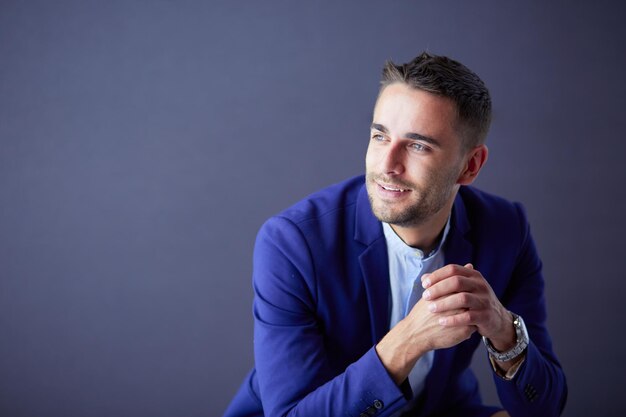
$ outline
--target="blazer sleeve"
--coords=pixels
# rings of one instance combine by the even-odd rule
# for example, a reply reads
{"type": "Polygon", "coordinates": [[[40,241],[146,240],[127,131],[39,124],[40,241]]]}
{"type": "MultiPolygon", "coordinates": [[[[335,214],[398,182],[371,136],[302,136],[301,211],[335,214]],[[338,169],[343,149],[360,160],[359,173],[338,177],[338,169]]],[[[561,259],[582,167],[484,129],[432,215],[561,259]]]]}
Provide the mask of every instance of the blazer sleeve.
{"type": "Polygon", "coordinates": [[[530,342],[526,352],[526,359],[513,379],[506,380],[494,374],[494,378],[501,403],[512,417],[552,417],[559,416],[564,408],[567,396],[567,387],[564,373],[553,351],[551,341],[546,326],[546,310],[544,294],[544,280],[542,274],[542,265],[537,253],[522,206],[516,202],[522,234],[521,244],[512,278],[503,297],[503,304],[511,311],[523,317],[528,330],[530,342]]]}
{"type": "Polygon", "coordinates": [[[254,353],[261,400],[265,416],[360,416],[362,412],[366,415],[388,416],[407,403],[407,399],[400,388],[395,384],[380,361],[373,347],[339,374],[330,366],[326,351],[323,330],[316,316],[317,309],[324,307],[317,304],[315,281],[315,266],[306,240],[299,228],[291,221],[283,217],[273,217],[264,224],[257,237],[253,258],[254,316],[254,353]]]}

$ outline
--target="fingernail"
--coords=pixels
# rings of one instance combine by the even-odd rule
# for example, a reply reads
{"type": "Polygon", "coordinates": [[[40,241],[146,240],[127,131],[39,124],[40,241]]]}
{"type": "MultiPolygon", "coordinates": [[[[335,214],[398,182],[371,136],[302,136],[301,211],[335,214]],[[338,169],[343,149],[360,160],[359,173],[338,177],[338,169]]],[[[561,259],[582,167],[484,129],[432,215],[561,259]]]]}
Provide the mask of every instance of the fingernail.
{"type": "Polygon", "coordinates": [[[431,283],[429,279],[427,278],[422,280],[422,284],[423,288],[427,288],[429,287],[431,283]]]}
{"type": "Polygon", "coordinates": [[[436,303],[432,303],[428,305],[428,308],[430,312],[435,312],[437,307],[436,308],[436,303]]]}
{"type": "Polygon", "coordinates": [[[423,298],[428,300],[429,298],[430,300],[431,294],[428,290],[427,290],[423,292],[423,298]]]}
{"type": "Polygon", "coordinates": [[[440,318],[439,320],[439,324],[442,325],[446,325],[446,318],[440,318]]]}

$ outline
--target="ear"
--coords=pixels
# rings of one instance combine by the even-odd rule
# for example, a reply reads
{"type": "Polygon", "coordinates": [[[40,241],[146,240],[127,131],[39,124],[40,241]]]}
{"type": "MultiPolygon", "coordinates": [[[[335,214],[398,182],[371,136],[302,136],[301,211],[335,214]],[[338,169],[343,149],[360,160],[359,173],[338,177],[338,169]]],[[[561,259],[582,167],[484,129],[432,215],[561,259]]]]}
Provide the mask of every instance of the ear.
{"type": "Polygon", "coordinates": [[[487,146],[483,144],[474,148],[470,151],[468,153],[464,169],[456,182],[461,185],[468,185],[474,182],[488,158],[488,150],[487,146]]]}

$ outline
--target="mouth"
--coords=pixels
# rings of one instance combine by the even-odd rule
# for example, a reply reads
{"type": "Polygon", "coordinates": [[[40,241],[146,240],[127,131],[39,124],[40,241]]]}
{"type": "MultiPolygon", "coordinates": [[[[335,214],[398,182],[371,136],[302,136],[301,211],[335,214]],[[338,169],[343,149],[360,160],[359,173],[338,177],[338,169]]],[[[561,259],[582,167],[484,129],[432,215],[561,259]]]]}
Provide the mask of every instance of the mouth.
{"type": "Polygon", "coordinates": [[[380,187],[387,191],[400,192],[402,192],[401,193],[410,191],[410,190],[387,185],[378,184],[380,187]]]}
{"type": "Polygon", "coordinates": [[[376,191],[377,198],[388,203],[399,202],[397,201],[405,200],[410,194],[412,190],[404,187],[407,187],[404,185],[400,185],[384,183],[375,181],[377,192],[376,191]]]}

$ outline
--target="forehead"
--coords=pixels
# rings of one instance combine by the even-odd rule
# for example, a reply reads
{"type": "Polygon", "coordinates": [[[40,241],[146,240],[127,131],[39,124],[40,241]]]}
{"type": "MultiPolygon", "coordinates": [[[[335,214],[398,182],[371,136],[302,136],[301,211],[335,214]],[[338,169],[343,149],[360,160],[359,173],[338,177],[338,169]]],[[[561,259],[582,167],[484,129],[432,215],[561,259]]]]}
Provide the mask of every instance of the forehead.
{"type": "Polygon", "coordinates": [[[384,125],[392,135],[402,136],[410,132],[433,137],[443,140],[460,140],[456,131],[457,119],[457,111],[455,103],[450,99],[408,86],[402,83],[393,83],[383,88],[378,97],[373,114],[373,122],[384,125]]]}

